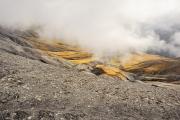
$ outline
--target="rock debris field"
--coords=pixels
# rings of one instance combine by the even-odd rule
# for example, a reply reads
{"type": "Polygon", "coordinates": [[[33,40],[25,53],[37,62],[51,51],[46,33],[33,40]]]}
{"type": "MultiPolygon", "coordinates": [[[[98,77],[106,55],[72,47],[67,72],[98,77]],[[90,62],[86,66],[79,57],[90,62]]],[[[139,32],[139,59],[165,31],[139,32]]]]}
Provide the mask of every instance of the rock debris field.
{"type": "Polygon", "coordinates": [[[14,31],[0,27],[0,120],[180,120],[180,86],[173,84],[167,84],[150,82],[146,83],[139,81],[124,81],[105,75],[96,75],[87,71],[81,71],[74,65],[64,60],[59,60],[49,57],[41,55],[40,51],[36,49],[26,40],[26,36],[33,36],[34,34],[28,30],[28,32],[14,31]]]}

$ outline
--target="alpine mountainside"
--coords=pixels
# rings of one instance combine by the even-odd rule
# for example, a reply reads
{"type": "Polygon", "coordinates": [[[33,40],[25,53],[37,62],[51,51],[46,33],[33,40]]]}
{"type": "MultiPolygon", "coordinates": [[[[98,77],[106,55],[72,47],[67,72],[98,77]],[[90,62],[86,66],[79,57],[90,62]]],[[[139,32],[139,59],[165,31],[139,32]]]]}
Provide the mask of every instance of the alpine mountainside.
{"type": "Polygon", "coordinates": [[[179,58],[173,58],[144,53],[134,53],[124,60],[119,57],[115,56],[106,60],[97,59],[93,54],[79,47],[80,46],[71,45],[59,40],[46,40],[40,37],[37,33],[32,30],[13,30],[8,28],[0,27],[0,120],[27,120],[99,120],[117,120],[121,119],[138,120],[150,119],[167,120],[171,119],[176,120],[180,120],[180,89],[179,85],[180,77],[180,62],[179,58]]]}

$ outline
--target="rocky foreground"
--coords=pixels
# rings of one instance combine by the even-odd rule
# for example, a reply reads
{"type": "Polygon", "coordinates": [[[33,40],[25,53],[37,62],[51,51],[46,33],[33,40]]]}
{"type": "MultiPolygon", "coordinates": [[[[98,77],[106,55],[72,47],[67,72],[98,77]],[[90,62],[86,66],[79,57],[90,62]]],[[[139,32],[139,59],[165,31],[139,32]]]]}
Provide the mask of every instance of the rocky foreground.
{"type": "Polygon", "coordinates": [[[145,83],[138,81],[124,81],[104,75],[96,75],[91,72],[85,71],[80,69],[79,66],[72,64],[63,59],[57,59],[44,55],[42,55],[40,50],[34,48],[32,44],[26,38],[36,36],[33,32],[29,31],[24,32],[18,31],[13,31],[8,29],[0,28],[0,120],[145,120],[180,120],[180,89],[179,85],[153,82],[145,83]]]}

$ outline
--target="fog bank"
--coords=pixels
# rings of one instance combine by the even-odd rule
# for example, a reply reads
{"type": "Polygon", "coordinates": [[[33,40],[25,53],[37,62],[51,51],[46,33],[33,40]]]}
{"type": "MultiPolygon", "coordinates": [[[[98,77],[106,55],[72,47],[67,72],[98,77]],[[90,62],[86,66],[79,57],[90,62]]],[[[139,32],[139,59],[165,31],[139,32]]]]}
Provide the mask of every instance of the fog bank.
{"type": "Polygon", "coordinates": [[[180,0],[0,0],[0,24],[10,27],[17,28],[25,29],[34,26],[39,26],[42,28],[37,32],[43,37],[47,37],[51,39],[55,39],[53,38],[64,40],[68,42],[78,43],[83,47],[88,49],[92,52],[98,55],[108,55],[117,54],[122,55],[127,54],[133,52],[151,52],[160,54],[176,56],[180,56],[180,0]]]}

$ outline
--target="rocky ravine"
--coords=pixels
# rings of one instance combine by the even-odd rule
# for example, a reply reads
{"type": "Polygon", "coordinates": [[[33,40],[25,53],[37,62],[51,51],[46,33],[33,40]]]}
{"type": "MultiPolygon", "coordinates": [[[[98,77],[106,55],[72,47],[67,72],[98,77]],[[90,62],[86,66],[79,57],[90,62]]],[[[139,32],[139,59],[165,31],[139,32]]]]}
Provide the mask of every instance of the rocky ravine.
{"type": "Polygon", "coordinates": [[[104,75],[97,76],[89,72],[84,71],[80,71],[72,64],[63,60],[52,59],[52,58],[46,56],[42,56],[39,50],[34,49],[30,43],[28,43],[25,36],[31,36],[35,34],[28,32],[12,31],[4,28],[0,28],[0,120],[74,120],[123,120],[127,119],[132,120],[180,120],[180,90],[178,86],[172,85],[168,85],[171,87],[165,87],[158,84],[138,82],[121,81],[104,75]]]}

